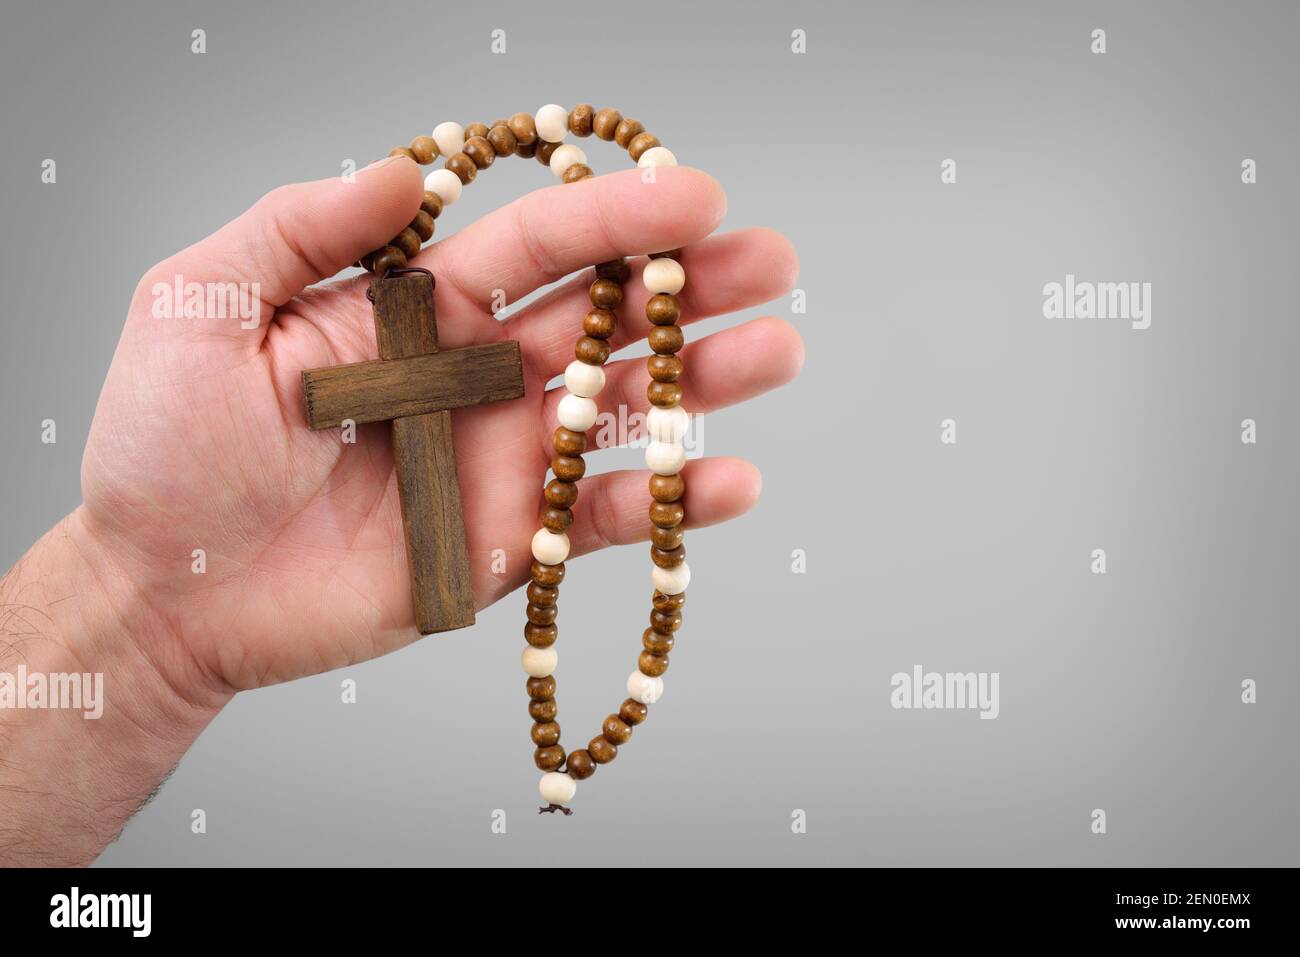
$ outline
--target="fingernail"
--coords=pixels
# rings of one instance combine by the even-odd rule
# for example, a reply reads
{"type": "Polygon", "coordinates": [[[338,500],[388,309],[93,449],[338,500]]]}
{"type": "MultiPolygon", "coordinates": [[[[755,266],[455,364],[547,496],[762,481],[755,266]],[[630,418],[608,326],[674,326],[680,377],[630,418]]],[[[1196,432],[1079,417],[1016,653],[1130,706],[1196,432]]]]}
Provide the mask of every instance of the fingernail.
{"type": "Polygon", "coordinates": [[[371,163],[360,172],[363,172],[373,170],[387,165],[398,159],[403,158],[400,156],[389,156],[371,163]]]}

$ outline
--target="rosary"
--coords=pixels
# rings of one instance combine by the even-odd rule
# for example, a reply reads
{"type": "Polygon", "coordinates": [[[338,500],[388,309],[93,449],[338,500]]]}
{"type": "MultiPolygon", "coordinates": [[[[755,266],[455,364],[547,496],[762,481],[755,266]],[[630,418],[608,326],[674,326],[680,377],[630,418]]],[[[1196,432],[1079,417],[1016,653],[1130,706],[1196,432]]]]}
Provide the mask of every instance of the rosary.
{"type": "MultiPolygon", "coordinates": [[[[406,265],[434,233],[435,219],[499,156],[535,157],[566,184],[594,176],[581,147],[562,143],[568,133],[617,142],[641,168],[677,165],[674,155],[637,120],[584,104],[570,110],[550,103],[533,114],[519,113],[490,125],[447,122],[391,152],[427,165],[444,155],[445,166],[428,174],[421,209],[397,237],[359,262],[377,276],[366,294],[373,304],[380,359],[303,372],[307,420],[312,429],[334,428],[345,422],[390,421],[417,627],[423,635],[463,627],[475,622],[468,556],[450,425],[452,408],[521,397],[524,392],[519,345],[514,341],[439,352],[431,272],[406,265]]],[[[650,405],[647,416],[653,598],[637,669],[627,679],[627,698],[586,747],[565,754],[556,720],[557,602],[570,545],[566,534],[585,467],[586,433],[595,423],[616,316],[630,268],[623,258],[598,264],[573,362],[565,370],[566,394],[560,403],[540,528],[533,538],[523,658],[541,796],[548,803],[538,811],[567,813],[578,784],[614,758],[660,696],[690,577],[683,544],[684,436],[690,419],[680,404],[683,337],[676,296],[686,281],[677,250],[652,254],[641,278],[648,292],[650,405]]]]}

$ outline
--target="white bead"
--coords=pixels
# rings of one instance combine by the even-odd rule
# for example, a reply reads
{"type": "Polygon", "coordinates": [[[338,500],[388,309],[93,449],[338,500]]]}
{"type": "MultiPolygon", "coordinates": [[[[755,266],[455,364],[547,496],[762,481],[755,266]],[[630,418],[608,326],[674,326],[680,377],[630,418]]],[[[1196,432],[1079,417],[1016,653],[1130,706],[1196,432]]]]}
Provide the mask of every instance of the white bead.
{"type": "Polygon", "coordinates": [[[577,781],[567,773],[555,772],[550,772],[543,775],[539,783],[539,789],[542,799],[550,804],[562,805],[571,801],[576,793],[577,781]]]}
{"type": "Polygon", "coordinates": [[[686,458],[685,448],[681,445],[657,441],[652,441],[646,448],[645,460],[647,467],[657,474],[666,476],[678,474],[683,468],[686,458]]]}
{"type": "Polygon", "coordinates": [[[524,670],[530,677],[546,677],[553,673],[558,662],[558,654],[553,647],[540,648],[530,645],[523,650],[521,661],[524,670]]]}
{"type": "Polygon", "coordinates": [[[652,441],[674,444],[680,443],[689,428],[689,414],[680,406],[665,408],[654,406],[646,415],[647,432],[652,441]]]}
{"type": "Polygon", "coordinates": [[[462,182],[455,173],[446,169],[440,169],[430,172],[425,179],[425,189],[435,193],[440,197],[445,205],[451,205],[460,197],[462,189],[462,182]]]}
{"type": "Polygon", "coordinates": [[[684,562],[674,567],[666,568],[655,566],[652,570],[652,580],[655,587],[665,595],[676,595],[685,591],[690,581],[690,570],[688,565],[684,562]]]}
{"type": "Polygon", "coordinates": [[[663,293],[676,295],[684,286],[686,277],[683,267],[675,260],[668,258],[659,258],[648,261],[643,273],[643,282],[646,289],[653,294],[663,293]]]}
{"type": "Polygon", "coordinates": [[[446,158],[450,158],[456,154],[463,152],[465,139],[463,125],[452,121],[448,121],[439,124],[433,131],[432,135],[438,148],[440,155],[446,158]]]}
{"type": "Polygon", "coordinates": [[[676,156],[664,146],[655,146],[643,152],[637,162],[638,167],[661,166],[678,166],[676,156]]]}
{"type": "Polygon", "coordinates": [[[558,407],[558,422],[567,429],[577,432],[585,432],[593,426],[598,414],[597,406],[593,399],[570,393],[562,398],[558,407]]]}
{"type": "Polygon", "coordinates": [[[569,167],[576,164],[584,164],[588,161],[585,152],[579,147],[572,144],[566,144],[557,148],[552,154],[550,162],[550,169],[558,177],[562,177],[569,167]]]}
{"type": "Polygon", "coordinates": [[[646,676],[639,671],[635,671],[629,677],[627,684],[627,690],[630,697],[643,704],[652,704],[658,701],[662,695],[664,686],[662,678],[646,676]]]}
{"type": "Polygon", "coordinates": [[[534,558],[540,563],[546,565],[554,565],[563,562],[569,553],[570,544],[566,534],[562,533],[554,533],[543,527],[534,535],[531,545],[531,550],[534,558]]]}
{"type": "Polygon", "coordinates": [[[577,396],[588,398],[596,397],[602,389],[606,380],[605,372],[602,367],[575,360],[566,367],[565,374],[565,385],[569,392],[577,396]]]}
{"type": "Polygon", "coordinates": [[[554,104],[549,104],[540,108],[534,116],[535,124],[538,137],[543,141],[557,143],[563,140],[568,131],[568,114],[564,107],[554,104]]]}

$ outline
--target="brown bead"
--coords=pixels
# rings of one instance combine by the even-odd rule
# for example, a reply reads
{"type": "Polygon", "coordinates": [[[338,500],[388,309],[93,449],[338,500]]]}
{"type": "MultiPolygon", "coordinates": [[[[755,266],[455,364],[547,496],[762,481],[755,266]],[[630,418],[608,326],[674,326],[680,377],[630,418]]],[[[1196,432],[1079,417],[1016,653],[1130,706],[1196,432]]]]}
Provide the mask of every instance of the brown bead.
{"type": "Polygon", "coordinates": [[[434,221],[430,214],[421,208],[416,214],[415,217],[409,225],[409,228],[415,232],[422,242],[431,238],[435,230],[434,221]]]}
{"type": "Polygon", "coordinates": [[[531,158],[535,155],[537,147],[537,142],[528,143],[526,144],[517,142],[515,150],[515,155],[522,158],[531,158]]]}
{"type": "Polygon", "coordinates": [[[414,161],[419,162],[413,150],[407,147],[396,147],[389,152],[389,157],[400,156],[404,156],[413,160],[414,161]]]}
{"type": "Polygon", "coordinates": [[[485,138],[489,130],[488,126],[482,123],[473,123],[464,128],[464,135],[466,144],[473,138],[485,138]]]}
{"type": "Polygon", "coordinates": [[[659,677],[667,671],[669,661],[667,655],[658,655],[648,651],[643,651],[638,660],[638,666],[641,673],[651,677],[659,677]]]}
{"type": "Polygon", "coordinates": [[[588,743],[587,750],[595,764],[605,764],[614,760],[617,755],[617,747],[599,734],[588,743]]]}
{"type": "Polygon", "coordinates": [[[580,749],[568,755],[566,768],[569,774],[576,780],[584,780],[592,776],[596,772],[595,764],[589,752],[585,749],[580,749]]]}
{"type": "Polygon", "coordinates": [[[470,158],[478,169],[482,170],[492,165],[496,158],[496,152],[485,136],[474,136],[466,141],[463,152],[470,158]]]}
{"type": "Polygon", "coordinates": [[[568,121],[568,128],[575,136],[584,137],[591,135],[592,131],[594,115],[594,107],[589,104],[578,104],[569,112],[568,121]]]}
{"type": "Polygon", "coordinates": [[[552,675],[542,677],[530,677],[526,683],[527,692],[532,700],[542,700],[554,698],[556,687],[556,679],[552,675]]]}
{"type": "Polygon", "coordinates": [[[657,354],[673,354],[681,350],[684,343],[684,336],[680,328],[676,326],[656,326],[650,330],[647,339],[652,350],[657,354]]]}
{"type": "Polygon", "coordinates": [[[382,275],[389,270],[404,267],[408,261],[402,251],[392,245],[388,245],[374,255],[371,269],[378,275],[382,275]]]}
{"type": "MultiPolygon", "coordinates": [[[[668,654],[672,649],[675,643],[675,638],[670,632],[656,631],[653,627],[646,629],[643,633],[643,646],[645,650],[658,654],[668,654]]],[[[652,616],[656,614],[663,614],[656,612],[652,612],[652,616]]]]}
{"type": "Polygon", "coordinates": [[[559,479],[554,479],[547,483],[544,491],[545,499],[551,506],[559,508],[571,508],[578,498],[578,490],[576,484],[559,479]]]}
{"type": "Polygon", "coordinates": [[[663,528],[675,527],[684,520],[684,507],[679,503],[668,503],[652,502],[649,511],[651,520],[654,525],[663,528]]]}
{"type": "Polygon", "coordinates": [[[659,293],[650,297],[646,306],[646,317],[653,324],[660,326],[672,325],[678,322],[680,315],[680,309],[679,304],[675,296],[667,293],[659,293]]]}
{"type": "Polygon", "coordinates": [[[562,144],[547,142],[539,142],[536,148],[535,157],[541,165],[549,167],[552,154],[562,144]]]}
{"type": "Polygon", "coordinates": [[[406,227],[395,237],[392,243],[401,250],[408,260],[412,259],[419,253],[421,246],[421,240],[418,234],[411,227],[406,227]]]}
{"type": "Polygon", "coordinates": [[[629,740],[632,734],[632,728],[616,714],[606,716],[602,726],[602,735],[608,741],[616,745],[624,744],[629,740]]]}
{"type": "Polygon", "coordinates": [[[605,340],[583,335],[577,342],[575,346],[575,356],[579,361],[592,365],[602,365],[608,360],[611,350],[609,343],[605,340]]]}
{"type": "Polygon", "coordinates": [[[586,437],[584,433],[576,432],[562,426],[557,428],[553,434],[553,446],[557,454],[574,456],[582,454],[586,449],[586,437]]]}
{"type": "Polygon", "coordinates": [[[647,398],[651,404],[658,407],[669,408],[678,405],[682,397],[682,387],[674,382],[665,382],[651,381],[647,387],[647,398]]]}
{"type": "Polygon", "coordinates": [[[675,261],[680,261],[682,251],[681,248],[668,250],[654,253],[650,253],[648,258],[653,259],[660,259],[664,258],[671,259],[675,261]]]}
{"type": "Polygon", "coordinates": [[[620,121],[615,130],[613,138],[617,145],[625,149],[628,148],[633,138],[643,132],[645,128],[641,122],[635,119],[628,118],[620,121]]]}
{"type": "Polygon", "coordinates": [[[685,558],[684,546],[679,546],[675,549],[667,550],[651,545],[651,555],[652,561],[656,566],[664,568],[673,568],[681,565],[685,558]]]}
{"type": "Polygon", "coordinates": [[[456,174],[463,184],[467,185],[475,179],[478,169],[473,160],[463,152],[450,157],[445,164],[446,168],[456,174]]]}
{"type": "Polygon", "coordinates": [[[431,163],[438,157],[439,153],[436,143],[432,136],[417,136],[411,140],[409,147],[416,161],[422,165],[427,165],[431,163]]]}
{"type": "MultiPolygon", "coordinates": [[[[661,611],[653,608],[650,614],[651,630],[665,636],[670,635],[681,627],[682,621],[680,610],[661,611]]],[[[666,653],[672,648],[659,648],[646,645],[647,650],[666,653]]]]}
{"type": "Polygon", "coordinates": [[[554,721],[547,722],[535,722],[531,730],[531,737],[534,743],[542,747],[548,747],[557,744],[560,737],[560,726],[554,721]]]}
{"type": "Polygon", "coordinates": [[[496,154],[502,157],[511,155],[515,151],[517,143],[515,135],[507,125],[499,124],[492,127],[489,131],[486,138],[496,154]]]}
{"type": "Polygon", "coordinates": [[[621,705],[618,713],[621,720],[631,726],[635,726],[643,722],[648,715],[648,707],[643,703],[629,697],[621,705]]]}
{"type": "Polygon", "coordinates": [[[683,370],[683,361],[674,355],[653,355],[647,358],[647,369],[652,379],[658,382],[675,382],[683,370]]]}
{"type": "Polygon", "coordinates": [[[526,589],[526,597],[530,603],[542,606],[554,606],[558,600],[559,592],[557,588],[540,585],[535,582],[530,582],[526,589]]]}
{"type": "Polygon", "coordinates": [[[557,508],[549,506],[543,510],[541,517],[541,523],[547,530],[558,534],[566,531],[573,521],[572,512],[566,508],[557,508]]]}
{"type": "Polygon", "coordinates": [[[554,771],[564,763],[566,753],[559,744],[537,749],[534,756],[536,766],[542,771],[554,771]]]}
{"type": "Polygon", "coordinates": [[[653,593],[652,604],[655,610],[664,612],[677,611],[681,609],[685,602],[685,594],[681,593],[677,595],[667,596],[657,590],[653,593]]]}
{"type": "Polygon", "coordinates": [[[630,275],[630,267],[624,258],[619,258],[596,265],[595,271],[598,278],[607,279],[620,284],[625,283],[630,275]]]}
{"type": "Polygon", "coordinates": [[[558,628],[554,625],[539,625],[529,622],[524,627],[524,636],[527,643],[535,647],[545,648],[554,644],[558,637],[558,628]]]}
{"type": "Polygon", "coordinates": [[[547,605],[536,605],[529,603],[526,608],[526,616],[530,624],[541,626],[549,626],[554,624],[559,610],[555,604],[547,605]]]}
{"type": "Polygon", "coordinates": [[[529,700],[529,715],[534,721],[541,722],[553,721],[558,713],[558,705],[554,698],[545,699],[529,700]]]}
{"type": "Polygon", "coordinates": [[[562,176],[562,182],[567,184],[594,176],[594,171],[587,165],[579,163],[574,163],[567,168],[562,176]]]}
{"type": "Polygon", "coordinates": [[[680,474],[668,475],[651,474],[649,481],[649,491],[655,501],[667,503],[678,501],[685,492],[685,482],[680,474]]]}
{"type": "Polygon", "coordinates": [[[545,565],[533,559],[530,566],[530,573],[533,581],[540,585],[548,587],[555,587],[563,582],[565,574],[565,567],[563,563],[552,565],[545,565]]]}
{"type": "Polygon", "coordinates": [[[661,145],[660,140],[653,134],[646,132],[641,132],[632,138],[626,147],[631,158],[634,162],[639,160],[642,154],[647,150],[661,145]]]}
{"type": "Polygon", "coordinates": [[[436,193],[426,190],[423,194],[423,199],[421,205],[421,210],[427,213],[432,219],[436,220],[442,211],[443,206],[443,202],[440,196],[436,193]]]}
{"type": "Polygon", "coordinates": [[[537,140],[537,135],[534,118],[531,114],[521,112],[513,115],[508,122],[508,126],[515,137],[518,145],[527,145],[534,144],[537,140]]]}
{"type": "Polygon", "coordinates": [[[607,339],[612,336],[616,328],[616,320],[614,314],[608,309],[593,308],[584,318],[583,326],[586,334],[597,339],[607,339]]]}
{"type": "Polygon", "coordinates": [[[585,460],[578,456],[565,456],[561,455],[553,458],[551,462],[551,468],[556,478],[570,482],[575,482],[582,478],[585,473],[585,460]]]}
{"type": "Polygon", "coordinates": [[[605,141],[610,141],[614,139],[616,130],[622,120],[622,115],[618,110],[610,108],[600,109],[593,117],[592,128],[596,136],[605,141]]]}
{"type": "Polygon", "coordinates": [[[682,544],[684,536],[684,530],[678,527],[670,527],[666,528],[652,527],[650,531],[651,542],[658,547],[665,549],[674,548],[682,544]]]}
{"type": "Polygon", "coordinates": [[[623,301],[623,292],[620,285],[610,280],[604,279],[598,279],[589,287],[589,299],[595,307],[613,310],[623,301]]]}

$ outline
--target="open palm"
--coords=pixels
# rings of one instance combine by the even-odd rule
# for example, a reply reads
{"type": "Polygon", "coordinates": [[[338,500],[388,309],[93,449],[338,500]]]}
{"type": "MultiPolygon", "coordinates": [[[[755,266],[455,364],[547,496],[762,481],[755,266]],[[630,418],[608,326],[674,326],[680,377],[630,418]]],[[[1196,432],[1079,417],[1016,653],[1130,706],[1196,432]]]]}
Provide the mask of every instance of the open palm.
{"type": "MultiPolygon", "coordinates": [[[[375,358],[376,346],[365,277],[308,288],[383,243],[411,219],[422,198],[419,168],[401,158],[364,171],[352,182],[324,181],[281,188],[214,235],[153,268],[139,286],[97,409],[83,464],[84,522],[165,625],[151,654],[191,656],[201,669],[228,688],[250,688],[350,664],[396,649],[415,637],[401,516],[387,424],[359,426],[355,443],[343,443],[338,430],[311,433],[305,425],[301,370],[375,358]],[[253,329],[235,319],[156,318],[153,289],[182,282],[259,283],[262,321],[253,329]]],[[[513,338],[521,341],[526,391],[524,399],[453,411],[453,428],[476,603],[481,608],[525,582],[559,397],[545,385],[570,362],[586,308],[590,269],[502,323],[491,314],[495,295],[514,302],[536,288],[597,262],[683,246],[689,282],[681,296],[683,323],[757,304],[789,291],[797,266],[784,238],[762,229],[710,237],[726,209],[720,186],[697,170],[663,168],[652,184],[630,171],[532,193],[422,252],[414,263],[435,272],[440,344],[446,349],[513,338]]],[[[683,351],[685,407],[705,412],[757,395],[794,377],[803,359],[798,333],[778,319],[763,318],[705,338],[683,351]]],[[[573,555],[648,537],[645,473],[613,472],[582,480],[572,529],[573,555]]],[[[758,472],[739,460],[704,458],[687,467],[687,522],[695,527],[743,514],[759,494],[758,472]]],[[[644,361],[614,358],[599,403],[602,412],[646,410],[644,361]]],[[[649,329],[635,260],[613,348],[641,339],[649,329]]]]}

